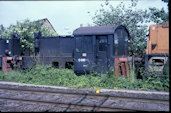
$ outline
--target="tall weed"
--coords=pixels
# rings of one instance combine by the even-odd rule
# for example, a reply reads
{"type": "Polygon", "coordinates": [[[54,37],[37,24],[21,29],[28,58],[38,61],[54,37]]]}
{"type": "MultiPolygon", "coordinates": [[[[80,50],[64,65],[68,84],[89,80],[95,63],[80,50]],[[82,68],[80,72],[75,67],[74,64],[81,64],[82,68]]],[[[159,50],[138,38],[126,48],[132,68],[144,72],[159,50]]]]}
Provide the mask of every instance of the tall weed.
{"type": "Polygon", "coordinates": [[[102,88],[121,89],[126,89],[145,90],[152,90],[165,91],[169,91],[169,77],[163,78],[152,77],[148,78],[140,79],[136,79],[134,69],[130,66],[130,71],[128,77],[123,76],[119,77],[115,76],[114,71],[112,70],[108,70],[110,71],[106,74],[100,75],[96,74],[98,73],[92,72],[90,74],[80,75],[82,76],[77,76],[72,69],[57,69],[51,66],[43,66],[37,65],[33,68],[25,70],[8,72],[9,73],[4,73],[0,72],[1,73],[0,78],[0,80],[10,81],[17,82],[33,84],[47,85],[62,86],[66,86],[78,88],[90,88],[97,89],[102,88]]]}

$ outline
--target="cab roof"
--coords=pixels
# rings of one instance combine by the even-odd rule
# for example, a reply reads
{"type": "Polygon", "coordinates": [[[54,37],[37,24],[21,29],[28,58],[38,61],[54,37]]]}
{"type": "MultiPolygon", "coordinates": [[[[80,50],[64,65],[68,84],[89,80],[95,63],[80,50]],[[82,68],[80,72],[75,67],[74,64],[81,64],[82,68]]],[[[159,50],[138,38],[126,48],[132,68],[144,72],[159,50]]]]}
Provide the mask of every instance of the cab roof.
{"type": "Polygon", "coordinates": [[[114,34],[115,30],[118,28],[124,28],[122,27],[126,28],[124,26],[120,25],[114,25],[110,26],[95,26],[91,27],[93,26],[89,27],[84,27],[76,28],[78,29],[74,30],[73,35],[101,35],[110,34],[114,34]]]}

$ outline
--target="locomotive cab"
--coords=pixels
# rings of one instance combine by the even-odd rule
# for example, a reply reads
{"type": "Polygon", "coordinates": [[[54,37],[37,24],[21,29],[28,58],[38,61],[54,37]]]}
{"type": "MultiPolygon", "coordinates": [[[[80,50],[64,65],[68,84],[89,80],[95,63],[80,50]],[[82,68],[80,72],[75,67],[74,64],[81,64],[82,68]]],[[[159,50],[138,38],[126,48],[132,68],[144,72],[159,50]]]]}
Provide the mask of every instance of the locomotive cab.
{"type": "Polygon", "coordinates": [[[114,69],[115,59],[115,58],[119,57],[123,57],[128,56],[128,41],[129,35],[127,30],[124,26],[120,26],[116,25],[114,26],[105,26],[85,27],[81,27],[77,29],[73,32],[74,37],[76,38],[75,40],[76,42],[75,43],[76,45],[74,53],[74,71],[77,73],[82,73],[80,74],[86,73],[90,73],[91,71],[95,71],[100,74],[105,74],[110,69],[114,69]]]}

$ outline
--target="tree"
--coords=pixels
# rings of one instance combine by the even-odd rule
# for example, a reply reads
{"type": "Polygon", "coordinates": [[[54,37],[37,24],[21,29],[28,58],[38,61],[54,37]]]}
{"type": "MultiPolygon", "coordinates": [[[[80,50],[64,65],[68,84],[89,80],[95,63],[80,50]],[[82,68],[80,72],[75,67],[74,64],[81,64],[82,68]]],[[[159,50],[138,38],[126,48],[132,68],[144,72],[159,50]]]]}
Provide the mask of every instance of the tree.
{"type": "Polygon", "coordinates": [[[167,3],[168,9],[169,11],[169,0],[161,0],[166,3],[167,3]]]}
{"type": "Polygon", "coordinates": [[[122,1],[118,6],[114,7],[108,3],[107,3],[104,8],[104,5],[101,5],[101,8],[95,12],[95,15],[91,18],[93,19],[93,23],[100,26],[103,25],[123,25],[128,29],[131,38],[129,42],[129,55],[131,56],[133,55],[138,57],[142,57],[145,55],[145,51],[144,50],[146,49],[147,41],[148,28],[147,23],[153,22],[156,23],[161,23],[168,20],[166,12],[165,13],[164,9],[160,10],[156,8],[152,8],[148,10],[147,9],[141,10],[143,9],[135,9],[136,6],[138,1],[135,1],[133,0],[131,4],[130,3],[126,9],[125,3],[124,5],[122,1]]]}
{"type": "Polygon", "coordinates": [[[29,49],[31,50],[31,54],[33,54],[34,48],[34,32],[38,32],[38,31],[42,32],[42,36],[57,36],[57,33],[51,30],[42,24],[44,23],[40,21],[32,22],[29,20],[27,19],[22,22],[17,22],[17,24],[15,25],[11,25],[2,33],[2,37],[5,38],[11,38],[11,36],[13,33],[17,33],[21,38],[20,38],[22,49],[22,53],[25,49],[29,49]]]}
{"type": "Polygon", "coordinates": [[[130,34],[131,40],[130,38],[129,45],[129,55],[133,55],[138,56],[140,57],[144,55],[143,52],[146,47],[146,33],[148,30],[146,25],[143,25],[144,23],[149,22],[147,18],[149,17],[147,10],[136,10],[132,9],[136,6],[136,1],[133,5],[132,3],[127,9],[125,6],[122,2],[115,8],[111,5],[107,5],[109,9],[110,10],[105,10],[103,7],[96,12],[94,17],[93,18],[93,22],[97,25],[101,26],[102,25],[125,25],[128,30],[130,34]]]}
{"type": "Polygon", "coordinates": [[[1,23],[0,28],[0,37],[1,35],[5,30],[5,28],[1,23]]]}
{"type": "Polygon", "coordinates": [[[168,21],[169,17],[169,15],[164,9],[163,7],[161,10],[154,7],[153,8],[149,8],[150,12],[149,11],[151,21],[152,21],[157,24],[162,24],[168,21]]]}
{"type": "Polygon", "coordinates": [[[163,2],[167,2],[167,4],[169,0],[162,0],[163,2]]]}

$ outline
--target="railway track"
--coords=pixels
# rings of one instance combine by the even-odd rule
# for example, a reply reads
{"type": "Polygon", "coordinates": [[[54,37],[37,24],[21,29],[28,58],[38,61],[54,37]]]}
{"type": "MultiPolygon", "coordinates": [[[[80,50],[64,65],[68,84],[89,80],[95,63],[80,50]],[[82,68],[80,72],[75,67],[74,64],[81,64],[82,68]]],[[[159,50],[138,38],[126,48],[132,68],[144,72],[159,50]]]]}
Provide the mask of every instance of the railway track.
{"type": "Polygon", "coordinates": [[[34,85],[20,84],[4,82],[0,82],[0,110],[3,111],[40,111],[47,112],[56,111],[54,112],[61,111],[169,111],[169,94],[165,92],[146,92],[140,91],[138,92],[134,91],[112,90],[101,89],[99,94],[96,93],[95,90],[89,89],[79,89],[63,87],[44,86],[38,85],[34,85]]]}

